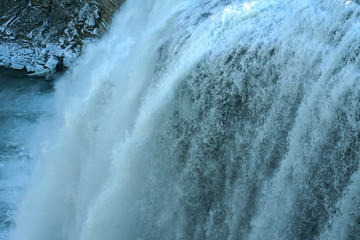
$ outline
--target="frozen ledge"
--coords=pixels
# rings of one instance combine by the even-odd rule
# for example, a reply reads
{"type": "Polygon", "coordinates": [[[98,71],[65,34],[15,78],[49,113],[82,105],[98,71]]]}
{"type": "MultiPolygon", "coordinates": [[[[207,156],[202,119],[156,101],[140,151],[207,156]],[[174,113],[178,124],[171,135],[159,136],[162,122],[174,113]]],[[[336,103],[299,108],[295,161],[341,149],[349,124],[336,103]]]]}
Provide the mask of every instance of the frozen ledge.
{"type": "Polygon", "coordinates": [[[0,44],[0,66],[9,68],[25,70],[30,73],[39,74],[43,74],[45,71],[49,74],[65,69],[71,65],[79,55],[79,52],[74,51],[70,49],[63,49],[55,44],[50,43],[46,44],[43,48],[37,47],[30,44],[18,42],[2,41],[0,44]]]}

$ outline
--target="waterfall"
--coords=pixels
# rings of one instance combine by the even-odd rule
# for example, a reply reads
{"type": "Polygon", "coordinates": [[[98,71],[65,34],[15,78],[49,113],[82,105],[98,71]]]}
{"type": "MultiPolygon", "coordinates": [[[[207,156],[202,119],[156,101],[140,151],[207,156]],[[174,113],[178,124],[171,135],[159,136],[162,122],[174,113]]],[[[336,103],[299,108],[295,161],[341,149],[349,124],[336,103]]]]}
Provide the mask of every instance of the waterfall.
{"type": "Polygon", "coordinates": [[[40,122],[37,136],[42,136],[33,147],[32,156],[37,166],[19,209],[11,240],[25,240],[197,239],[358,239],[360,235],[360,104],[360,5],[352,0],[259,0],[251,1],[231,0],[132,0],[125,3],[115,18],[110,31],[102,40],[88,45],[84,54],[67,74],[56,83],[52,119],[40,122]]]}

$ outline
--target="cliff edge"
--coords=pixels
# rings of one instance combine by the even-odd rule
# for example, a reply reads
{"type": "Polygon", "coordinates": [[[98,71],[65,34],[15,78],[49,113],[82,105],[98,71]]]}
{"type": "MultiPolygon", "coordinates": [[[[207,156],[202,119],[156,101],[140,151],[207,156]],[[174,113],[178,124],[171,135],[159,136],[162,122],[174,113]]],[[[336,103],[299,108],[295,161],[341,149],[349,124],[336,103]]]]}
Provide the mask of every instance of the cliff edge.
{"type": "Polygon", "coordinates": [[[0,3],[0,66],[9,67],[15,69],[25,69],[29,72],[39,75],[45,75],[69,67],[81,52],[83,45],[88,41],[90,41],[102,35],[110,24],[113,13],[120,7],[124,0],[28,0],[2,0],[0,3]]]}

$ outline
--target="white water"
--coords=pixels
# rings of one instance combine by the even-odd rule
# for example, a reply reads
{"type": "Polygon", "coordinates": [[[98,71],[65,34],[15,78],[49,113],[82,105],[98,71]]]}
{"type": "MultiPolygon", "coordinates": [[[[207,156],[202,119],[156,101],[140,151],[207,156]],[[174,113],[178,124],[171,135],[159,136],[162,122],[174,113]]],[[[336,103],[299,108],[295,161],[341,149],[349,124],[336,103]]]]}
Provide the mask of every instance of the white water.
{"type": "Polygon", "coordinates": [[[18,205],[30,176],[32,166],[32,162],[28,153],[32,145],[25,140],[35,132],[36,121],[42,117],[46,117],[48,111],[46,107],[49,103],[51,92],[51,85],[43,79],[37,79],[26,77],[24,72],[4,69],[0,67],[0,240],[7,240],[9,228],[14,224],[14,218],[16,211],[16,206],[18,205]]]}
{"type": "Polygon", "coordinates": [[[32,157],[39,162],[18,213],[16,225],[11,234],[12,240],[185,239],[358,239],[360,235],[360,172],[359,167],[360,105],[360,7],[355,1],[297,0],[232,1],[210,0],[131,0],[124,4],[109,33],[102,41],[90,46],[79,62],[56,86],[55,106],[56,112],[52,120],[43,123],[38,134],[44,136],[40,144],[33,147],[32,157]]]}

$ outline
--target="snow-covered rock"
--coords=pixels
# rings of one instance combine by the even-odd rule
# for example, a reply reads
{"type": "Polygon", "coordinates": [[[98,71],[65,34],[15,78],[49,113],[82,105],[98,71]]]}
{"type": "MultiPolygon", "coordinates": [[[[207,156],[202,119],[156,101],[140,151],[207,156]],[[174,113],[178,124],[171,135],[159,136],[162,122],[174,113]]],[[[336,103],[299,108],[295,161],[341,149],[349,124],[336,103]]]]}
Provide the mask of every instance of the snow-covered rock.
{"type": "MultiPolygon", "coordinates": [[[[103,25],[104,19],[101,18],[101,13],[105,14],[106,16],[115,11],[124,0],[78,0],[76,1],[64,0],[51,1],[47,0],[18,0],[16,1],[0,1],[0,65],[17,69],[25,69],[30,72],[39,73],[46,71],[53,72],[70,66],[81,52],[83,45],[87,42],[100,36],[103,30],[99,27],[103,25]]],[[[105,21],[109,21],[108,16],[105,21]]]]}
{"type": "Polygon", "coordinates": [[[50,69],[56,69],[56,67],[59,62],[59,60],[54,56],[52,54],[45,64],[45,68],[46,67],[50,69]]]}

